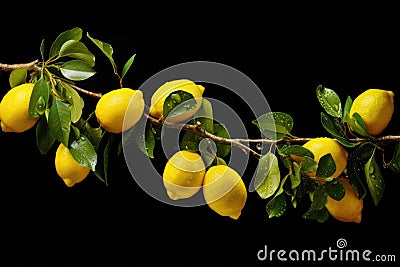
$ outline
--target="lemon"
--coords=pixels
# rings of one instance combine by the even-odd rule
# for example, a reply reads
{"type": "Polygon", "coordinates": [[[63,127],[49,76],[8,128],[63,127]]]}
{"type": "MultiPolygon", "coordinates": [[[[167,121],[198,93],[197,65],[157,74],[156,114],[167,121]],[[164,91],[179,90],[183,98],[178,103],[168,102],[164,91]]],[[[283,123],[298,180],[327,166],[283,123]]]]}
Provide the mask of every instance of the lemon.
{"type": "Polygon", "coordinates": [[[238,219],[241,214],[241,212],[245,205],[247,198],[247,192],[243,181],[239,174],[233,169],[226,165],[215,165],[208,169],[205,175],[203,186],[203,195],[209,207],[221,216],[228,216],[233,219],[238,219]]]}
{"type": "Polygon", "coordinates": [[[95,111],[96,116],[99,123],[106,131],[118,134],[132,127],[139,121],[143,114],[144,108],[144,100],[142,91],[128,88],[119,88],[111,91],[103,95],[97,103],[95,111]]]}
{"type": "Polygon", "coordinates": [[[59,175],[67,186],[70,187],[84,180],[88,175],[90,171],[88,167],[80,165],[73,157],[70,153],[68,148],[61,143],[57,149],[55,157],[55,166],[57,174],[59,175]]]}
{"type": "Polygon", "coordinates": [[[175,91],[179,91],[181,90],[186,92],[192,94],[197,103],[195,108],[191,110],[175,116],[171,116],[166,118],[166,120],[172,123],[180,122],[188,120],[191,117],[198,111],[201,106],[202,100],[202,96],[205,88],[201,85],[196,85],[193,81],[186,79],[179,79],[177,80],[169,81],[160,86],[153,94],[151,98],[150,115],[156,118],[163,118],[163,111],[164,103],[166,99],[169,95],[175,91]]]}
{"type": "Polygon", "coordinates": [[[168,161],[164,169],[163,176],[163,183],[169,197],[173,200],[188,198],[192,196],[198,192],[202,186],[205,173],[205,166],[204,162],[198,153],[182,150],[175,153],[168,161]]]}
{"type": "Polygon", "coordinates": [[[34,126],[38,120],[38,118],[29,118],[28,112],[30,99],[34,85],[33,83],[25,83],[12,88],[5,94],[0,104],[0,113],[1,127],[3,132],[13,132],[20,133],[26,131],[34,126]]]}
{"type": "Polygon", "coordinates": [[[351,117],[354,113],[358,113],[364,121],[367,131],[371,135],[378,135],[386,128],[390,121],[392,117],[394,110],[394,92],[380,89],[368,89],[355,98],[352,105],[349,116],[350,115],[351,117]]]}
{"type": "Polygon", "coordinates": [[[351,222],[360,223],[362,218],[363,200],[359,198],[357,193],[354,189],[349,182],[347,178],[343,177],[340,177],[336,179],[343,185],[345,190],[345,194],[343,198],[339,201],[332,198],[328,196],[326,205],[325,205],[329,213],[336,219],[343,222],[351,222]]]}
{"type": "MultiPolygon", "coordinates": [[[[335,140],[331,138],[325,137],[320,137],[309,140],[302,146],[310,150],[314,155],[314,160],[318,163],[321,157],[325,155],[330,153],[336,165],[336,170],[332,177],[335,178],[342,174],[347,166],[348,153],[346,149],[339,143],[335,140]]],[[[297,156],[292,156],[293,160],[300,162],[301,158],[297,156]]],[[[315,173],[311,173],[310,176],[315,176],[315,173]]]]}

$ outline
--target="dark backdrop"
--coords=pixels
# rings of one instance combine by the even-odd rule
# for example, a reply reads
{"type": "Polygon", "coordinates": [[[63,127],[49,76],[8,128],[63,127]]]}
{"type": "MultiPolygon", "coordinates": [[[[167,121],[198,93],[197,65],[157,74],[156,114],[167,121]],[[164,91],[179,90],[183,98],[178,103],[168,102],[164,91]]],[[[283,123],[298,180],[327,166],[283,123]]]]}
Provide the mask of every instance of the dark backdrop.
{"type": "MultiPolygon", "coordinates": [[[[0,63],[23,63],[39,58],[39,48],[42,38],[47,45],[61,32],[76,26],[113,46],[115,62],[120,66],[134,53],[138,54],[132,67],[124,81],[125,86],[136,88],[152,75],[165,68],[180,63],[199,60],[214,61],[234,67],[252,79],[264,93],[273,111],[284,111],[294,118],[294,135],[308,137],[327,136],[319,121],[321,108],[315,95],[315,89],[320,84],[335,90],[344,102],[348,94],[353,98],[367,88],[380,88],[394,91],[397,97],[399,82],[399,59],[398,20],[390,14],[391,7],[364,6],[353,10],[346,6],[309,7],[301,6],[256,6],[238,1],[223,5],[199,3],[188,5],[132,4],[128,6],[116,3],[97,2],[91,6],[71,1],[57,6],[32,3],[18,6],[12,4],[7,8],[2,8],[0,63]]],[[[362,224],[343,223],[330,219],[324,224],[302,219],[303,209],[291,209],[281,218],[268,219],[265,209],[266,202],[255,193],[249,193],[247,203],[239,220],[235,221],[218,215],[205,206],[186,208],[171,206],[157,201],[142,191],[129,174],[122,156],[113,158],[110,165],[110,183],[108,188],[92,174],[85,180],[72,188],[67,188],[57,176],[54,167],[54,148],[47,156],[40,155],[36,147],[34,129],[22,134],[0,134],[1,164],[1,177],[0,194],[2,258],[17,263],[27,260],[34,267],[48,262],[69,264],[75,266],[97,262],[112,266],[133,266],[136,262],[163,263],[167,266],[221,263],[244,263],[248,266],[257,264],[256,252],[267,244],[270,249],[326,249],[330,246],[336,249],[336,239],[345,238],[350,249],[369,249],[377,253],[395,254],[399,257],[397,208],[398,209],[398,175],[384,169],[386,190],[379,207],[374,207],[369,196],[365,199],[362,224]]],[[[107,61],[95,48],[97,75],[82,84],[92,91],[106,92],[119,86],[107,61]]],[[[245,107],[235,104],[235,97],[229,98],[215,90],[208,90],[204,95],[222,100],[233,106],[249,125],[249,134],[257,136],[245,107]]],[[[399,101],[395,96],[395,113],[386,133],[399,134],[399,101]]],[[[1,95],[8,89],[8,73],[0,73],[1,95]]],[[[251,158],[248,171],[242,179],[248,184],[257,162],[251,158]]],[[[87,108],[93,107],[97,100],[84,96],[87,108]]],[[[165,162],[161,154],[155,165],[161,169],[165,162]]]]}

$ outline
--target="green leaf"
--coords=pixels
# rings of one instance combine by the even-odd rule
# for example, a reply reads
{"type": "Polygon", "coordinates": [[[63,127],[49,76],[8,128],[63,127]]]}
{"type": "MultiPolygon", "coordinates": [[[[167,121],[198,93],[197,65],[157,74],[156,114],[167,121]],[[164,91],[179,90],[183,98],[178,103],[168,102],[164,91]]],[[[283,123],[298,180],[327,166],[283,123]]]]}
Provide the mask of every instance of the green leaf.
{"type": "Polygon", "coordinates": [[[345,122],[349,122],[350,116],[350,112],[353,102],[350,96],[348,96],[346,100],[345,105],[343,112],[342,122],[345,123],[345,122]]]}
{"type": "Polygon", "coordinates": [[[316,172],[318,165],[318,164],[314,159],[307,156],[303,156],[302,160],[300,164],[300,170],[305,173],[311,173],[316,172]]]}
{"type": "Polygon", "coordinates": [[[312,198],[312,203],[310,209],[315,210],[320,210],[324,208],[327,202],[327,200],[328,194],[324,185],[319,185],[315,191],[314,192],[312,198]]]}
{"type": "Polygon", "coordinates": [[[364,171],[369,191],[373,201],[374,205],[377,206],[381,199],[384,192],[385,187],[384,180],[381,173],[379,166],[376,161],[375,159],[374,152],[367,162],[364,167],[364,171]]]}
{"type": "Polygon", "coordinates": [[[62,46],[59,52],[59,57],[71,57],[84,62],[90,67],[93,67],[95,64],[95,57],[88,49],[85,44],[82,43],[78,41],[72,40],[67,40],[62,46]]]}
{"type": "Polygon", "coordinates": [[[36,126],[36,136],[37,146],[40,153],[44,155],[48,152],[55,142],[55,138],[51,135],[48,126],[46,117],[42,117],[38,122],[36,126]]]}
{"type": "Polygon", "coordinates": [[[389,165],[390,169],[397,172],[400,172],[400,142],[397,142],[394,148],[393,156],[391,160],[388,165],[389,165]]]}
{"type": "Polygon", "coordinates": [[[54,99],[48,115],[48,123],[50,132],[55,138],[57,140],[63,144],[64,146],[69,147],[68,143],[69,139],[71,120],[71,116],[70,111],[67,105],[60,101],[55,98],[54,99]]]}
{"type": "Polygon", "coordinates": [[[139,133],[140,131],[133,127],[131,130],[134,135],[135,141],[139,149],[146,155],[150,158],[154,158],[154,153],[153,153],[155,145],[155,138],[153,133],[151,124],[147,122],[145,129],[145,133],[139,133]]]}
{"type": "Polygon", "coordinates": [[[293,127],[293,120],[291,116],[285,113],[281,112],[271,112],[264,114],[257,118],[258,119],[251,122],[256,125],[266,137],[273,140],[277,140],[282,139],[285,135],[290,134],[293,127]]]}
{"type": "Polygon", "coordinates": [[[293,189],[299,186],[301,182],[301,175],[300,168],[300,164],[296,162],[293,162],[293,171],[294,172],[290,173],[291,187],[293,189]]]}
{"type": "Polygon", "coordinates": [[[328,114],[334,117],[341,118],[342,114],[342,109],[341,102],[339,97],[335,92],[334,90],[325,87],[321,85],[319,85],[316,90],[317,97],[321,105],[328,114]]]}
{"type": "Polygon", "coordinates": [[[40,47],[40,52],[41,58],[43,62],[45,61],[44,54],[44,48],[45,50],[44,44],[45,40],[43,39],[42,39],[40,47]]]}
{"type": "Polygon", "coordinates": [[[72,142],[69,148],[69,150],[74,159],[81,165],[90,168],[93,172],[96,168],[97,160],[97,154],[93,146],[87,137],[83,135],[80,136],[80,137],[72,142]]]}
{"type": "Polygon", "coordinates": [[[336,165],[334,160],[331,154],[329,153],[320,158],[317,169],[316,173],[316,177],[323,178],[328,178],[332,176],[336,171],[336,165]]]}
{"type": "Polygon", "coordinates": [[[329,213],[325,206],[323,209],[319,210],[308,210],[303,216],[304,220],[305,219],[315,220],[321,223],[325,222],[329,217],[329,213]]]}
{"type": "Polygon", "coordinates": [[[199,143],[202,138],[200,137],[196,134],[191,131],[186,131],[184,135],[180,144],[180,149],[183,150],[187,150],[193,152],[198,152],[199,150],[199,143]]]}
{"type": "Polygon", "coordinates": [[[302,146],[298,145],[291,145],[284,147],[280,152],[284,155],[294,155],[302,157],[305,156],[309,157],[313,159],[314,159],[314,156],[312,152],[308,149],[302,146]]]}
{"type": "Polygon", "coordinates": [[[284,194],[282,194],[273,198],[268,202],[266,206],[266,210],[269,216],[269,218],[275,217],[279,217],[281,216],[286,212],[287,206],[286,202],[286,198],[284,194]]]}
{"type": "Polygon", "coordinates": [[[347,171],[348,177],[350,183],[357,192],[360,198],[364,198],[367,194],[367,190],[363,182],[365,178],[364,169],[365,165],[373,154],[375,147],[373,143],[369,142],[365,142],[357,146],[354,150],[350,150],[349,155],[347,171]]]}
{"type": "MultiPolygon", "coordinates": [[[[229,139],[230,137],[229,133],[227,129],[223,124],[215,123],[214,126],[214,135],[224,138],[229,139]]],[[[224,157],[228,156],[231,151],[231,145],[217,144],[219,143],[216,144],[217,150],[217,156],[220,157],[224,157]]]]}
{"type": "Polygon", "coordinates": [[[81,81],[89,78],[93,76],[96,72],[96,71],[91,68],[88,64],[83,61],[79,60],[73,60],[66,62],[60,66],[60,70],[63,76],[68,79],[75,81],[81,81]]]}
{"type": "Polygon", "coordinates": [[[114,73],[117,73],[117,67],[114,60],[112,56],[113,54],[113,49],[111,45],[107,43],[101,41],[97,39],[93,38],[87,32],[87,37],[98,47],[109,60],[112,65],[114,73]]]}
{"type": "Polygon", "coordinates": [[[22,84],[26,82],[27,76],[27,69],[23,68],[18,68],[13,70],[12,70],[9,77],[9,84],[11,88],[15,87],[22,84]]]}
{"type": "Polygon", "coordinates": [[[338,201],[342,199],[343,198],[345,194],[345,190],[344,187],[341,182],[340,182],[336,179],[331,180],[333,181],[327,182],[324,185],[326,191],[330,197],[338,201]]]}
{"type": "Polygon", "coordinates": [[[194,109],[197,105],[197,103],[192,94],[189,93],[182,90],[178,90],[178,91],[173,92],[165,99],[163,107],[163,115],[165,118],[169,117],[171,118],[194,109]]]}
{"type": "Polygon", "coordinates": [[[214,133],[213,113],[212,104],[206,99],[202,99],[202,104],[199,110],[195,115],[195,122],[199,121],[201,123],[200,128],[212,134],[214,133]]]}
{"type": "Polygon", "coordinates": [[[60,50],[64,43],[70,40],[72,40],[79,41],[82,37],[82,31],[79,27],[75,27],[71,29],[63,32],[59,35],[58,36],[52,44],[50,50],[49,57],[50,59],[59,55],[60,50]]]}
{"type": "Polygon", "coordinates": [[[265,199],[273,195],[278,188],[280,183],[280,172],[277,157],[271,152],[269,152],[260,158],[255,178],[255,188],[257,192],[262,199],[265,199]]]}
{"type": "Polygon", "coordinates": [[[100,127],[93,128],[88,122],[85,122],[83,133],[89,140],[91,142],[95,149],[97,148],[99,144],[103,134],[102,128],[100,127]]]}
{"type": "Polygon", "coordinates": [[[76,90],[74,89],[69,85],[66,83],[62,82],[58,84],[63,87],[65,95],[65,101],[69,104],[68,106],[71,112],[71,121],[74,123],[78,122],[82,115],[84,104],[83,100],[76,90]]]}
{"type": "Polygon", "coordinates": [[[32,118],[38,118],[44,113],[48,106],[49,97],[50,93],[49,85],[48,84],[42,76],[36,83],[35,82],[30,99],[28,110],[29,117],[32,118]]]}
{"type": "Polygon", "coordinates": [[[321,123],[322,125],[325,129],[329,133],[341,144],[346,147],[354,147],[357,145],[353,143],[352,143],[345,138],[341,135],[340,131],[334,122],[329,117],[329,116],[322,112],[321,113],[321,123]]]}
{"type": "Polygon", "coordinates": [[[107,184],[108,186],[108,166],[110,151],[110,146],[112,146],[114,139],[114,135],[106,131],[104,131],[102,137],[96,150],[96,152],[98,156],[98,161],[94,173],[99,180],[107,184]]]}
{"type": "Polygon", "coordinates": [[[124,78],[124,77],[128,71],[131,67],[133,63],[134,59],[136,55],[137,54],[135,54],[131,56],[128,60],[123,67],[121,75],[121,79],[124,78]]]}
{"type": "Polygon", "coordinates": [[[357,113],[353,113],[351,118],[348,121],[348,123],[352,130],[361,135],[362,136],[368,137],[369,135],[366,128],[365,124],[361,116],[357,113]]]}

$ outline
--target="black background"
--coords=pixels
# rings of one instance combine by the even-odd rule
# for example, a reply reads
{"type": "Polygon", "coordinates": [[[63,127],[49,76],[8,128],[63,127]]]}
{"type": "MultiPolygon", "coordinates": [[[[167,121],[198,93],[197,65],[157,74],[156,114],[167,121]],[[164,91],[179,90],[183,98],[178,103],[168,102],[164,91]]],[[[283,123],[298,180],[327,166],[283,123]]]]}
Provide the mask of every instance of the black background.
{"type": "MultiPolygon", "coordinates": [[[[112,1],[83,6],[81,2],[68,1],[57,6],[33,3],[18,6],[12,3],[6,8],[2,8],[0,34],[0,63],[24,63],[40,58],[39,44],[44,38],[47,49],[59,33],[76,26],[114,47],[114,60],[120,68],[133,53],[137,54],[133,67],[124,80],[124,86],[136,88],[158,71],[176,64],[197,60],[218,62],[234,67],[252,79],[263,92],[273,111],[288,112],[294,119],[294,135],[308,137],[327,136],[319,121],[321,108],[315,95],[315,89],[320,84],[335,90],[340,96],[343,103],[348,95],[354,98],[367,88],[379,88],[395,91],[395,112],[385,134],[399,134],[398,89],[400,80],[399,69],[399,21],[391,13],[394,7],[386,6],[294,6],[290,4],[257,6],[245,2],[233,1],[225,5],[201,2],[177,5],[147,3],[124,5],[112,1]]],[[[368,195],[364,202],[363,219],[361,224],[343,223],[330,219],[322,224],[300,218],[305,209],[291,209],[281,218],[268,219],[265,209],[266,202],[255,193],[249,193],[246,205],[237,221],[217,215],[206,206],[187,208],[172,206],[157,201],[142,191],[129,174],[122,156],[112,158],[108,188],[92,174],[81,183],[71,188],[66,187],[53,169],[55,148],[43,157],[36,148],[34,129],[21,134],[0,133],[1,165],[0,206],[1,216],[0,241],[3,247],[0,259],[15,264],[27,262],[32,266],[42,266],[48,263],[72,266],[103,264],[107,266],[132,266],[139,262],[163,264],[168,266],[222,263],[243,263],[247,266],[272,264],[257,261],[256,253],[266,245],[271,249],[326,249],[330,246],[336,249],[336,239],[345,238],[350,249],[371,249],[374,253],[395,254],[399,258],[397,218],[399,175],[383,169],[387,190],[378,207],[374,207],[368,195]]],[[[87,89],[104,93],[119,86],[108,60],[86,39],[86,43],[96,55],[96,75],[81,85],[87,89]]],[[[250,135],[257,136],[245,107],[241,109],[234,97],[228,98],[216,90],[207,90],[204,95],[225,101],[236,109],[248,123],[250,135]]],[[[257,162],[252,157],[243,179],[248,185],[257,162]]],[[[0,77],[1,95],[8,90],[8,73],[1,72],[0,77]]],[[[96,100],[84,95],[87,110],[94,107],[96,100]]],[[[155,164],[161,169],[165,162],[161,154],[155,164]]]]}

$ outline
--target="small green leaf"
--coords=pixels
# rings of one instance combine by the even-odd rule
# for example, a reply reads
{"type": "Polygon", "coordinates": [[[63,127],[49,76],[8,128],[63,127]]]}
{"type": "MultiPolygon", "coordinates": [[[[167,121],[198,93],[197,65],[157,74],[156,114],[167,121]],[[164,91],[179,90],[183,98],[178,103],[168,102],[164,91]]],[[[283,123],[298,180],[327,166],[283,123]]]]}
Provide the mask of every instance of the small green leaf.
{"type": "Polygon", "coordinates": [[[318,164],[314,159],[307,156],[303,156],[302,160],[300,164],[300,170],[305,173],[311,173],[316,172],[318,165],[318,164]]]}
{"type": "Polygon", "coordinates": [[[108,184],[108,164],[110,151],[110,147],[113,143],[114,137],[110,132],[104,131],[102,137],[96,150],[96,152],[98,156],[98,161],[94,173],[99,180],[107,184],[108,184]]]}
{"type": "Polygon", "coordinates": [[[273,195],[278,188],[280,183],[280,172],[277,157],[271,152],[266,153],[259,161],[255,178],[255,188],[257,192],[262,199],[265,199],[273,195]]]}
{"type": "Polygon", "coordinates": [[[350,112],[353,102],[350,96],[348,96],[346,100],[345,106],[343,112],[342,122],[344,123],[349,121],[350,117],[350,112]]]}
{"type": "Polygon", "coordinates": [[[22,84],[26,82],[27,76],[27,69],[23,68],[18,68],[11,71],[9,78],[9,84],[11,88],[15,87],[22,84]]]}
{"type": "Polygon", "coordinates": [[[316,176],[320,178],[328,178],[332,176],[336,171],[336,165],[334,160],[331,154],[329,153],[321,157],[318,163],[317,171],[316,172],[316,176]]]}
{"type": "Polygon", "coordinates": [[[226,161],[222,158],[218,157],[216,158],[217,160],[216,165],[227,165],[226,161]]]}
{"type": "Polygon", "coordinates": [[[206,99],[202,99],[202,104],[199,110],[195,115],[195,122],[199,121],[201,123],[200,128],[212,134],[214,133],[213,113],[212,104],[206,99]]]}
{"type": "Polygon", "coordinates": [[[393,156],[391,160],[388,165],[389,165],[390,169],[397,172],[400,172],[400,142],[397,142],[394,148],[393,156]]]}
{"type": "Polygon", "coordinates": [[[281,194],[273,198],[268,202],[266,206],[266,210],[269,216],[269,218],[275,217],[279,217],[283,215],[286,211],[287,207],[286,200],[286,198],[284,194],[281,194]]]}
{"type": "Polygon", "coordinates": [[[306,148],[302,146],[298,145],[291,145],[284,147],[280,152],[284,155],[294,155],[302,157],[305,156],[309,157],[313,159],[314,159],[314,156],[312,152],[306,148]]]}
{"type": "Polygon", "coordinates": [[[152,131],[151,123],[147,123],[146,125],[145,132],[143,133],[139,133],[140,131],[133,127],[131,130],[133,132],[136,144],[141,151],[150,158],[154,158],[154,154],[153,153],[155,145],[155,139],[154,135],[152,131]]]}
{"type": "Polygon", "coordinates": [[[95,148],[95,150],[98,146],[102,137],[103,133],[102,128],[100,127],[93,128],[88,122],[85,122],[83,133],[89,140],[95,148]]]}
{"type": "Polygon", "coordinates": [[[44,45],[45,41],[46,40],[42,39],[40,47],[40,52],[41,58],[43,62],[45,61],[44,54],[45,47],[44,45]]]}
{"type": "Polygon", "coordinates": [[[64,100],[69,104],[68,106],[71,112],[71,121],[74,123],[78,122],[82,115],[82,112],[84,105],[83,99],[80,96],[76,90],[66,83],[60,81],[57,85],[62,87],[62,89],[64,96],[64,100]]]}
{"type": "Polygon", "coordinates": [[[60,141],[64,146],[69,147],[68,143],[69,139],[71,120],[71,116],[70,111],[66,104],[54,98],[53,102],[48,115],[48,124],[50,131],[50,133],[54,136],[56,140],[60,141]]]}
{"type": "Polygon", "coordinates": [[[336,179],[331,180],[333,181],[327,182],[324,185],[326,191],[330,197],[338,201],[342,199],[343,198],[345,194],[345,190],[344,187],[341,182],[340,182],[336,179]]]}
{"type": "Polygon", "coordinates": [[[312,202],[310,208],[312,210],[320,210],[324,208],[327,202],[327,200],[328,194],[324,185],[319,185],[315,191],[312,197],[312,202]]]}
{"type": "Polygon", "coordinates": [[[66,62],[60,66],[60,70],[63,76],[68,79],[75,81],[81,81],[89,78],[96,74],[96,71],[94,70],[88,65],[83,61],[79,60],[72,60],[67,62],[66,62]]]}
{"type": "Polygon", "coordinates": [[[131,67],[133,63],[134,59],[136,55],[137,54],[135,54],[131,56],[128,60],[123,67],[121,75],[121,79],[124,78],[124,77],[128,71],[131,67]]]}
{"type": "Polygon", "coordinates": [[[107,43],[101,41],[97,39],[93,38],[87,32],[87,37],[98,47],[109,60],[112,65],[114,73],[117,73],[117,67],[114,60],[112,56],[113,54],[113,49],[111,45],[107,43]]]}
{"type": "Polygon", "coordinates": [[[316,90],[317,97],[321,105],[328,114],[334,117],[341,118],[342,114],[342,109],[341,102],[339,97],[335,92],[334,90],[330,89],[327,88],[321,85],[319,85],[316,90]]]}
{"type": "Polygon", "coordinates": [[[321,113],[321,123],[324,128],[341,144],[346,147],[354,147],[357,145],[353,143],[352,143],[345,138],[341,135],[340,131],[335,123],[329,117],[329,116],[322,112],[321,113]]]}
{"type": "Polygon", "coordinates": [[[384,180],[381,173],[379,166],[376,161],[375,159],[374,152],[364,167],[364,171],[369,191],[373,201],[374,205],[377,206],[381,199],[384,192],[385,187],[384,180]]]}
{"type": "Polygon", "coordinates": [[[197,103],[192,94],[182,90],[178,90],[178,91],[173,92],[165,99],[163,107],[163,115],[165,118],[169,117],[171,118],[189,111],[195,109],[197,105],[197,103]]]}
{"type": "Polygon", "coordinates": [[[37,146],[40,153],[44,155],[48,152],[55,142],[55,138],[51,135],[48,126],[46,117],[42,117],[38,122],[36,126],[36,136],[37,146]]]}
{"type": "Polygon", "coordinates": [[[291,187],[293,189],[299,186],[301,182],[301,177],[300,164],[296,162],[293,162],[293,171],[294,172],[290,173],[291,187]]]}
{"type": "Polygon", "coordinates": [[[52,44],[50,50],[49,57],[50,59],[55,57],[59,55],[60,50],[64,43],[70,40],[73,40],[78,41],[81,39],[82,35],[82,29],[78,28],[79,27],[75,27],[71,29],[63,32],[59,35],[58,36],[52,44]]]}
{"type": "Polygon", "coordinates": [[[348,123],[352,130],[361,135],[362,136],[368,137],[369,135],[366,128],[365,124],[361,116],[357,113],[353,113],[352,115],[353,116],[349,118],[348,123]]]}
{"type": "Polygon", "coordinates": [[[90,67],[93,67],[95,64],[95,57],[88,49],[85,44],[82,43],[78,41],[72,40],[67,40],[62,46],[59,52],[59,57],[71,57],[84,62],[90,67]]]}
{"type": "Polygon", "coordinates": [[[44,78],[40,78],[34,85],[30,99],[29,105],[28,112],[30,118],[38,118],[47,109],[49,98],[50,91],[48,83],[46,82],[44,78]]]}
{"type": "Polygon", "coordinates": [[[264,114],[257,118],[258,119],[251,122],[256,125],[266,137],[272,140],[277,140],[282,139],[285,135],[290,134],[293,127],[293,120],[291,116],[285,113],[281,112],[271,112],[264,114]]]}
{"type": "Polygon", "coordinates": [[[69,150],[74,159],[81,165],[89,168],[93,171],[95,170],[97,162],[97,154],[93,146],[90,142],[86,136],[82,135],[80,137],[72,142],[69,148],[69,150]]]}
{"type": "MultiPolygon", "coordinates": [[[[224,138],[229,139],[230,137],[229,133],[227,129],[223,124],[215,123],[214,126],[214,133],[216,136],[224,138]]],[[[220,157],[224,157],[228,156],[231,151],[231,145],[217,144],[219,143],[216,144],[217,150],[217,156],[220,157]]]]}
{"type": "Polygon", "coordinates": [[[180,149],[183,150],[187,150],[193,152],[198,152],[199,150],[199,143],[202,138],[200,137],[196,134],[191,131],[186,131],[183,136],[182,140],[180,144],[180,149]]]}
{"type": "Polygon", "coordinates": [[[324,208],[323,208],[320,210],[308,210],[303,216],[304,219],[316,220],[318,222],[322,223],[326,221],[329,217],[329,213],[325,206],[324,208]]]}

